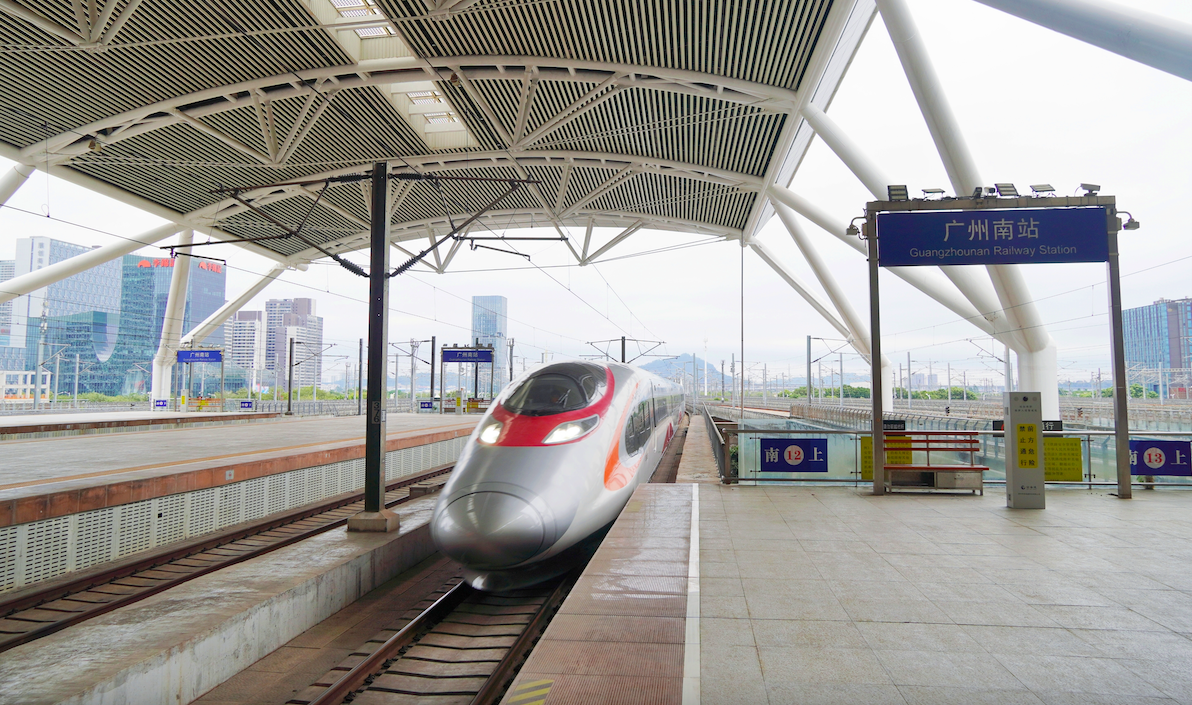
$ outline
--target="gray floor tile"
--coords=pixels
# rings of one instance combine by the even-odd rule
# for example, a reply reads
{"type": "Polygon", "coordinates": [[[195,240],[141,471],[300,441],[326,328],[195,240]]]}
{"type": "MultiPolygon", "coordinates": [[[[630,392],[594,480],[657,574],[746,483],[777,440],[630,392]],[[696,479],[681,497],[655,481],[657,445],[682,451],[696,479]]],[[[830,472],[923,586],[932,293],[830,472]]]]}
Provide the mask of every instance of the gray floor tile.
{"type": "Polygon", "coordinates": [[[737,646],[755,646],[755,640],[750,620],[742,619],[708,618],[703,617],[700,620],[700,642],[702,647],[737,646]]]}
{"type": "Polygon", "coordinates": [[[769,702],[776,705],[905,705],[906,701],[896,686],[887,685],[829,684],[818,683],[814,684],[787,683],[767,685],[769,702]]]}
{"type": "Polygon", "coordinates": [[[768,688],[783,684],[799,683],[806,684],[838,684],[889,685],[894,684],[872,651],[867,649],[853,649],[794,647],[759,647],[758,651],[768,688]]]}
{"type": "Polygon", "coordinates": [[[1034,694],[1025,690],[992,690],[971,688],[934,687],[928,686],[898,686],[908,705],[1042,705],[1042,701],[1034,694]]]}
{"type": "Polygon", "coordinates": [[[736,705],[740,703],[764,703],[768,702],[757,651],[753,646],[705,646],[701,650],[701,703],[736,705]]]}
{"type": "Polygon", "coordinates": [[[966,625],[961,628],[987,651],[994,653],[1037,654],[1071,656],[1105,656],[1102,651],[1065,629],[1052,628],[966,625]]]}
{"type": "Polygon", "coordinates": [[[758,647],[790,647],[863,649],[870,647],[858,626],[848,621],[814,620],[768,620],[752,620],[754,638],[758,647]]]}
{"type": "Polygon", "coordinates": [[[995,654],[996,659],[1032,691],[1060,691],[1114,695],[1131,695],[1153,697],[1166,697],[1166,695],[1117,661],[1103,658],[1052,656],[1037,654],[995,654]]]}
{"type": "Polygon", "coordinates": [[[967,652],[985,652],[980,643],[959,626],[948,624],[898,623],[875,622],[857,623],[857,628],[871,648],[875,649],[944,652],[958,651],[967,652]]]}
{"type": "Polygon", "coordinates": [[[900,686],[932,686],[958,688],[975,688],[989,690],[1025,690],[1024,685],[1006,668],[983,652],[952,652],[901,650],[881,650],[875,652],[895,683],[900,686]]]}

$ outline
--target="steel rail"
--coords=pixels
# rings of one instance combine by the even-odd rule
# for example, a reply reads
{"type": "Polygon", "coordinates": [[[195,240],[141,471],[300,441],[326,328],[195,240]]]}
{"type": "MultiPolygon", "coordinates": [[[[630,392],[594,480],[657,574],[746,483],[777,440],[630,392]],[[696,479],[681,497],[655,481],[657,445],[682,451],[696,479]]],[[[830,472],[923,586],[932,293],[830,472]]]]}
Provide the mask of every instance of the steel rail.
{"type": "MultiPolygon", "coordinates": [[[[308,506],[248,527],[239,528],[165,551],[97,573],[93,573],[68,582],[54,584],[0,603],[0,620],[12,621],[23,612],[37,609],[46,604],[153,570],[295,524],[312,520],[362,502],[363,492],[344,495],[314,506],[308,506]]],[[[64,617],[3,640],[8,634],[0,633],[0,653],[141,600],[188,581],[268,553],[346,524],[348,511],[342,518],[334,518],[236,555],[226,556],[210,565],[189,570],[156,584],[73,613],[63,611],[64,617]]],[[[455,464],[447,464],[419,474],[394,481],[386,486],[386,493],[450,472],[455,464]]],[[[387,508],[409,501],[408,496],[386,503],[387,508]]]]}
{"type": "MultiPolygon", "coordinates": [[[[452,614],[477,592],[462,581],[455,585],[363,660],[343,675],[307,705],[338,705],[362,687],[372,678],[384,672],[389,663],[399,658],[403,650],[418,643],[423,637],[452,614]]],[[[490,705],[499,701],[534,645],[580,575],[582,568],[577,568],[561,579],[522,628],[520,633],[471,700],[469,705],[490,705]]]]}
{"type": "Polygon", "coordinates": [[[350,670],[314,700],[310,701],[309,705],[337,705],[362,685],[385,665],[387,661],[413,642],[416,636],[428,628],[441,621],[475,591],[465,582],[461,581],[453,587],[399,631],[388,639],[368,657],[350,670]]]}

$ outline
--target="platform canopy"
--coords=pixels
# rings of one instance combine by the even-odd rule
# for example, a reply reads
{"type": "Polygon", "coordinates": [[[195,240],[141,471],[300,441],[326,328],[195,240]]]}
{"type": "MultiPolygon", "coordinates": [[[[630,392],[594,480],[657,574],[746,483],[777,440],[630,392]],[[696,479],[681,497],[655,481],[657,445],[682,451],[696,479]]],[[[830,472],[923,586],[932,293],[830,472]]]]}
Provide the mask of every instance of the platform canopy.
{"type": "MultiPolygon", "coordinates": [[[[388,161],[393,172],[533,179],[477,222],[474,228],[549,227],[566,236],[577,261],[592,262],[637,230],[670,230],[730,239],[752,236],[773,214],[764,188],[788,183],[812,136],[798,112],[809,102],[825,109],[875,12],[871,0],[332,0],[0,0],[0,156],[43,169],[223,240],[279,235],[269,219],[215,190],[364,172],[373,161],[388,161]],[[619,235],[593,237],[592,228],[619,228],[619,235]]],[[[247,190],[241,197],[291,228],[306,220],[303,235],[333,253],[367,246],[369,187],[360,183],[332,184],[311,211],[321,184],[247,190]]],[[[505,190],[499,182],[393,181],[388,214],[395,245],[441,235],[505,190]]],[[[295,237],[240,244],[280,262],[296,264],[324,256],[295,237]]]]}

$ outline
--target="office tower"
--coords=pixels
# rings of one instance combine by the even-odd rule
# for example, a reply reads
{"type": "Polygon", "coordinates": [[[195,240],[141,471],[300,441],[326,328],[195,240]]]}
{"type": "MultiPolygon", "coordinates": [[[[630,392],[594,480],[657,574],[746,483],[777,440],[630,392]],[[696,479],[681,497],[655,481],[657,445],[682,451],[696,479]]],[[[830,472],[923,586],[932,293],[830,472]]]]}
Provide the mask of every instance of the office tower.
{"type": "MultiPolygon", "coordinates": [[[[509,378],[507,336],[508,329],[507,310],[507,299],[503,296],[472,296],[472,344],[492,345],[494,349],[494,376],[492,386],[494,392],[501,390],[509,378]]],[[[479,367],[479,388],[486,393],[489,387],[489,371],[485,365],[479,367]]]]}

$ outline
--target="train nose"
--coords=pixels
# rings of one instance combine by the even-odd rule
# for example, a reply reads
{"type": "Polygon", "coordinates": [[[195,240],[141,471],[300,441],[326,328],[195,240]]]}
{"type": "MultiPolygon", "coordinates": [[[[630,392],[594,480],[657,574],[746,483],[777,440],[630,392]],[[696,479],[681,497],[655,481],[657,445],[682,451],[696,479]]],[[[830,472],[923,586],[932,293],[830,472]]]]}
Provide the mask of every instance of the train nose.
{"type": "Polygon", "coordinates": [[[510,567],[529,559],[541,550],[546,534],[543,518],[531,505],[516,496],[500,492],[476,492],[455,500],[440,513],[434,524],[434,540],[443,553],[471,568],[493,569],[510,567]]]}

